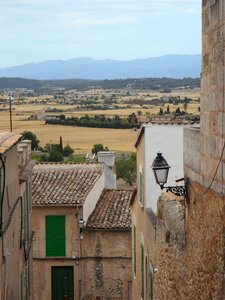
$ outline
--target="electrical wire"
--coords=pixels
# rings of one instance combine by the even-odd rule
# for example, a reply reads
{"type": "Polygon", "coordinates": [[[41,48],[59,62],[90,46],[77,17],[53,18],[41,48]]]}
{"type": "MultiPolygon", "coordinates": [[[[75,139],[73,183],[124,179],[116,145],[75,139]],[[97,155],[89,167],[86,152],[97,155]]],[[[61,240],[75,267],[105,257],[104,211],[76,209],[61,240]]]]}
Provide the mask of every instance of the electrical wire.
{"type": "Polygon", "coordinates": [[[199,193],[196,191],[191,183],[189,184],[192,186],[194,193],[198,196],[203,196],[207,194],[211,188],[215,180],[218,170],[223,158],[225,147],[225,142],[224,142],[222,150],[219,161],[217,166],[213,177],[209,185],[203,193],[199,193]]]}

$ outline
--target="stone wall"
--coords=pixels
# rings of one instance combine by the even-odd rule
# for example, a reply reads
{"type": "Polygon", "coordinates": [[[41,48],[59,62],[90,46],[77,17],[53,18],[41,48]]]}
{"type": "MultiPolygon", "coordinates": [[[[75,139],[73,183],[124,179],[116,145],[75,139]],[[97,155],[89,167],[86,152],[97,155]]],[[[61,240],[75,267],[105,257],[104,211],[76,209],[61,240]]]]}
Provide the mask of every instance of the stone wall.
{"type": "Polygon", "coordinates": [[[211,188],[216,192],[220,193],[223,187],[225,176],[225,156],[222,152],[225,140],[225,73],[224,54],[225,30],[224,26],[225,18],[225,4],[223,0],[213,0],[209,1],[203,1],[202,22],[202,60],[203,64],[202,71],[201,98],[201,174],[204,179],[203,185],[208,187],[215,173],[214,183],[211,188]],[[216,171],[219,160],[222,160],[217,173],[216,171]]]}
{"type": "Polygon", "coordinates": [[[224,273],[225,269],[224,262],[225,257],[224,232],[224,198],[220,195],[210,190],[207,194],[203,195],[205,188],[196,183],[192,183],[189,189],[190,199],[190,203],[186,210],[186,237],[185,260],[185,274],[186,296],[184,299],[203,300],[220,300],[225,299],[224,284],[224,273]]]}
{"type": "Polygon", "coordinates": [[[155,287],[154,294],[155,299],[160,300],[170,299],[173,300],[180,300],[185,299],[185,266],[184,259],[185,233],[184,210],[184,206],[182,201],[176,199],[177,197],[170,194],[162,194],[159,199],[158,204],[158,221],[156,231],[156,266],[158,270],[155,274],[155,278],[154,283],[155,287]]]}
{"type": "Polygon", "coordinates": [[[217,194],[216,192],[210,191],[205,195],[203,195],[205,188],[195,182],[189,188],[189,193],[190,203],[185,205],[183,201],[169,193],[165,193],[160,196],[158,203],[158,219],[156,231],[156,246],[155,265],[158,270],[155,276],[154,283],[155,287],[154,292],[154,297],[158,300],[173,299],[182,300],[220,300],[225,299],[224,286],[224,261],[225,257],[224,238],[224,198],[217,194]]]}
{"type": "Polygon", "coordinates": [[[128,300],[128,284],[132,281],[131,244],[131,231],[91,231],[85,230],[84,233],[82,257],[83,289],[83,300],[92,300],[99,296],[101,300],[128,300]]]}

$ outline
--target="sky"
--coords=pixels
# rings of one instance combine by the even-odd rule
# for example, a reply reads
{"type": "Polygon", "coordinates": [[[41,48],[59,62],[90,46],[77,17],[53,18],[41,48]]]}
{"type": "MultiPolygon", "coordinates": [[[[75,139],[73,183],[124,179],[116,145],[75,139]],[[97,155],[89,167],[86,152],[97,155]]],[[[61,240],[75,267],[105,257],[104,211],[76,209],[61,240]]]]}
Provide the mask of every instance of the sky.
{"type": "Polygon", "coordinates": [[[79,57],[91,57],[97,59],[109,59],[127,60],[172,54],[201,54],[201,0],[0,0],[0,67],[10,66],[53,59],[67,59],[79,57]]]}

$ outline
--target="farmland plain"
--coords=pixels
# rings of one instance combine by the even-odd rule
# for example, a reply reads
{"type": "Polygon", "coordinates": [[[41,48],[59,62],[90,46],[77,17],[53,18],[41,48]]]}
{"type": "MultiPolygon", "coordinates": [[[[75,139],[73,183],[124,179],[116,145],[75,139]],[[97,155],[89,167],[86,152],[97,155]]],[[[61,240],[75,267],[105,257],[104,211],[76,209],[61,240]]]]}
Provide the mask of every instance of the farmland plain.
{"type": "MultiPolygon", "coordinates": [[[[115,129],[95,128],[79,127],[45,124],[44,120],[29,120],[30,115],[43,115],[45,110],[50,107],[59,110],[67,117],[75,116],[79,117],[87,114],[90,116],[103,114],[109,116],[113,116],[118,115],[122,117],[127,116],[132,113],[139,113],[141,116],[157,114],[161,106],[166,111],[168,104],[160,105],[142,105],[132,104],[128,107],[127,103],[134,98],[138,97],[144,101],[159,97],[163,97],[179,96],[182,98],[187,97],[193,99],[188,105],[187,112],[195,114],[198,113],[199,101],[199,89],[194,90],[176,90],[171,93],[167,93],[161,94],[153,92],[153,93],[140,92],[134,97],[128,97],[118,98],[117,103],[117,109],[101,110],[90,109],[86,110],[84,109],[80,110],[77,105],[70,105],[56,102],[54,98],[48,95],[39,97],[28,97],[18,107],[15,101],[13,108],[13,131],[20,133],[26,130],[34,132],[37,136],[43,146],[47,143],[58,143],[61,135],[65,144],[70,144],[74,148],[76,153],[89,153],[94,143],[102,143],[111,150],[126,152],[134,151],[134,145],[137,135],[137,131],[133,129],[115,129]],[[44,104],[42,100],[46,100],[44,104]]],[[[0,113],[0,130],[9,131],[9,111],[7,105],[0,113]]],[[[171,113],[179,107],[183,109],[183,104],[170,104],[171,113]]],[[[60,113],[50,113],[48,114],[55,115],[60,113]]]]}

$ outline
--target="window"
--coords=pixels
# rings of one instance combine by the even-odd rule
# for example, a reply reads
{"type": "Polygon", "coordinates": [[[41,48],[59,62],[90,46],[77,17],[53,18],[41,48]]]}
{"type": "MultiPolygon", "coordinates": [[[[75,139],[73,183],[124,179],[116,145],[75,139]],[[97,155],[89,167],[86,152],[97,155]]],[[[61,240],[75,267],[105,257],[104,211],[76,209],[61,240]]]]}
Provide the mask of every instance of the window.
{"type": "Polygon", "coordinates": [[[136,276],[136,227],[137,226],[133,225],[133,233],[134,241],[133,239],[134,243],[134,254],[133,259],[134,259],[133,263],[134,273],[136,276]]]}
{"type": "Polygon", "coordinates": [[[64,256],[66,255],[65,238],[65,216],[46,216],[46,256],[64,256]]]}
{"type": "Polygon", "coordinates": [[[25,242],[28,240],[28,236],[27,235],[28,231],[27,216],[27,195],[26,191],[25,191],[22,196],[23,210],[23,238],[25,242]]]}
{"type": "Polygon", "coordinates": [[[149,293],[149,300],[153,300],[153,272],[151,268],[149,272],[149,278],[150,276],[149,280],[150,282],[149,293]]]}
{"type": "Polygon", "coordinates": [[[143,177],[141,171],[139,174],[139,201],[143,206],[143,177]]]}
{"type": "Polygon", "coordinates": [[[132,300],[132,282],[130,281],[128,281],[128,300],[132,300]]]}
{"type": "Polygon", "coordinates": [[[145,246],[141,245],[141,296],[143,300],[144,298],[144,247],[145,246]]]}

